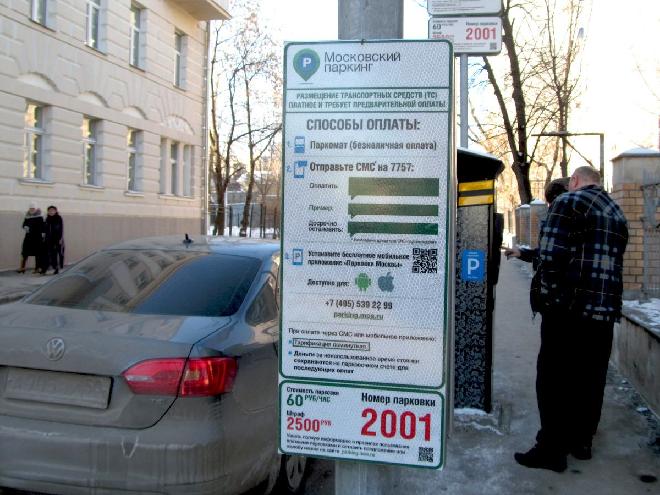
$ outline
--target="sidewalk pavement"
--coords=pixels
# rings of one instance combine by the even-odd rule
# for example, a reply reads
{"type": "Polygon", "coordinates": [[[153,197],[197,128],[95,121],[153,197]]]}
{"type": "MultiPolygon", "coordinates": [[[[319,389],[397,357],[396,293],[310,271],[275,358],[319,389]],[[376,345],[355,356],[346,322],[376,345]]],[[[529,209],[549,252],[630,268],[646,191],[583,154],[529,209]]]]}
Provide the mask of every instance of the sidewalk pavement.
{"type": "Polygon", "coordinates": [[[20,299],[45,283],[51,279],[52,275],[41,275],[32,273],[32,268],[31,268],[21,275],[14,270],[0,270],[0,304],[10,303],[20,299]]]}
{"type": "MultiPolygon", "coordinates": [[[[502,259],[497,294],[494,335],[493,382],[494,411],[490,416],[457,412],[454,418],[454,431],[448,442],[446,465],[443,471],[378,466],[367,469],[367,492],[361,495],[399,495],[403,494],[432,495],[443,493],[455,495],[509,494],[560,495],[636,495],[660,493],[660,444],[658,422],[624,378],[613,367],[609,369],[601,422],[593,447],[593,460],[580,462],[569,456],[569,468],[563,473],[524,468],[513,460],[514,451],[527,451],[533,445],[539,424],[535,393],[536,359],[540,343],[539,336],[540,316],[532,321],[528,295],[530,276],[525,263],[518,260],[507,261],[502,259]]],[[[334,495],[334,488],[330,482],[335,463],[315,460],[314,471],[304,493],[318,495],[334,495]]]]}

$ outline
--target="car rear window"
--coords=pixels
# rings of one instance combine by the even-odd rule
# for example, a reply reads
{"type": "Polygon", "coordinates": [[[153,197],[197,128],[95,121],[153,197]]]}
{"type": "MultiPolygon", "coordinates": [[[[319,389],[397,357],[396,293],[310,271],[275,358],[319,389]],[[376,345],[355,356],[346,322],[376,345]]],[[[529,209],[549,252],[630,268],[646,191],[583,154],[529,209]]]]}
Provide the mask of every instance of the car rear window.
{"type": "Polygon", "coordinates": [[[228,316],[237,312],[262,264],[259,259],[249,257],[188,251],[138,250],[99,251],[72,267],[62,275],[33,294],[26,302],[39,305],[56,306],[90,310],[123,312],[141,314],[208,316],[228,316]]]}

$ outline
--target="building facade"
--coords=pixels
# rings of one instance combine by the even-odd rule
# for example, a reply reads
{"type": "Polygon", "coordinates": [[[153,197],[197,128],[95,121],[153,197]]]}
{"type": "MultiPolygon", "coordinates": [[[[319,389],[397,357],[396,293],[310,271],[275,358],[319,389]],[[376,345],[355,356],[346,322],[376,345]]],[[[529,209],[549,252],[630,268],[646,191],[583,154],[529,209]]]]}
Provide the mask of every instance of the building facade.
{"type": "Polygon", "coordinates": [[[204,228],[206,213],[207,66],[209,19],[228,19],[226,0],[55,0],[0,0],[0,269],[18,265],[23,235],[22,220],[30,203],[37,203],[45,216],[47,206],[56,205],[63,218],[67,262],[74,261],[100,247],[134,237],[168,234],[201,233],[204,228]]]}

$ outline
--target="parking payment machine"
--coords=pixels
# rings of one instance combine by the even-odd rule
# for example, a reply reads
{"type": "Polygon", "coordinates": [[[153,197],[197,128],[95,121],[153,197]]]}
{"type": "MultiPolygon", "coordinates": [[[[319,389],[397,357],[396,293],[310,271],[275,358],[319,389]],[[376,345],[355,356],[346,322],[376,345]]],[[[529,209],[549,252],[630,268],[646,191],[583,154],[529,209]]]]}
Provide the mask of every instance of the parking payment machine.
{"type": "Polygon", "coordinates": [[[492,407],[492,372],[493,316],[496,284],[498,277],[503,224],[502,216],[496,212],[495,193],[495,180],[503,169],[503,163],[491,155],[458,148],[457,164],[458,190],[457,198],[456,251],[455,322],[454,351],[454,407],[459,408],[472,408],[490,412],[492,407]]]}

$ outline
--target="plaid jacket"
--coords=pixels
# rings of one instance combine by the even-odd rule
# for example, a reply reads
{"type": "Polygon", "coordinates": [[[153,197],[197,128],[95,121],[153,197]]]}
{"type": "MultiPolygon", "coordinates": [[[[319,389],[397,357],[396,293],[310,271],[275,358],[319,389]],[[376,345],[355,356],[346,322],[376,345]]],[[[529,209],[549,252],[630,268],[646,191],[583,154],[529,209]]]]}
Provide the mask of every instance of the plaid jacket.
{"type": "Polygon", "coordinates": [[[552,203],[540,235],[540,261],[541,287],[540,292],[542,311],[570,311],[586,318],[604,321],[618,321],[621,313],[621,299],[623,288],[622,277],[623,257],[628,240],[627,221],[621,209],[600,186],[586,186],[576,191],[563,194],[552,203]]]}

